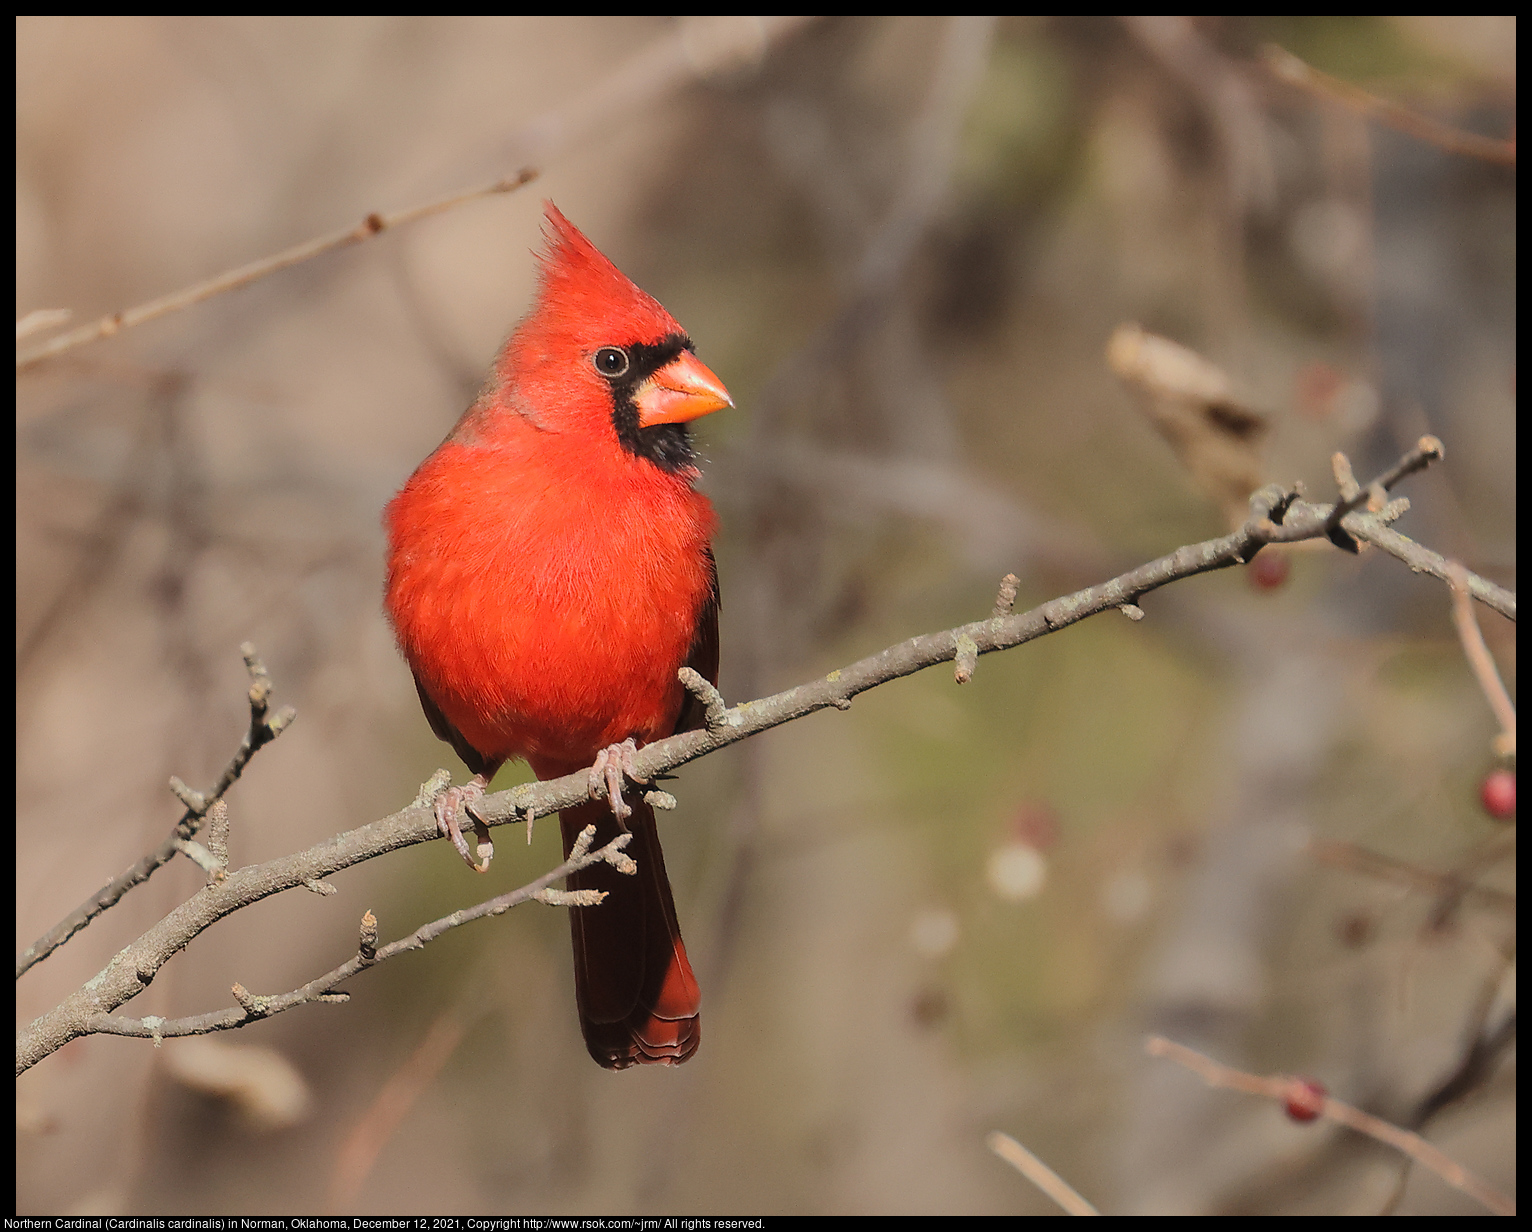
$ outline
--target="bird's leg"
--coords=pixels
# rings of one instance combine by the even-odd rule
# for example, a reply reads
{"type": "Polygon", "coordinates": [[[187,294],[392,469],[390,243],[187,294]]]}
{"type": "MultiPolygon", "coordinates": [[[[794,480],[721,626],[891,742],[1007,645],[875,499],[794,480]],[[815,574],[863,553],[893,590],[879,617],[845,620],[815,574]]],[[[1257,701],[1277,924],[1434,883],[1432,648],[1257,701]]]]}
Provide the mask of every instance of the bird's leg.
{"type": "Polygon", "coordinates": [[[599,752],[590,771],[590,787],[594,793],[604,784],[613,814],[622,829],[627,829],[623,823],[632,811],[623,799],[622,786],[624,776],[636,783],[649,782],[637,772],[634,761],[637,751],[636,743],[631,737],[624,741],[611,745],[599,752]]]}
{"type": "Polygon", "coordinates": [[[438,794],[434,802],[434,810],[439,832],[450,840],[467,865],[480,874],[488,870],[493,854],[493,846],[487,826],[469,810],[469,806],[486,794],[488,780],[484,774],[476,774],[468,783],[460,787],[447,787],[438,794]],[[461,829],[460,818],[465,814],[471,823],[477,839],[477,854],[482,863],[476,861],[470,853],[461,829]]]}

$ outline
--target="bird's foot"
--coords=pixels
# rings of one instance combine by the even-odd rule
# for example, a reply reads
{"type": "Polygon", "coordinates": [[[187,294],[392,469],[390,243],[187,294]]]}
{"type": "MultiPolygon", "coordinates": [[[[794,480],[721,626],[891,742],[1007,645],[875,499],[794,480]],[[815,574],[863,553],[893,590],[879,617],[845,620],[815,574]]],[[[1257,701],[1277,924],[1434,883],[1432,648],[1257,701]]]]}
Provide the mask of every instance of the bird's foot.
{"type": "Polygon", "coordinates": [[[484,775],[478,774],[462,787],[447,787],[434,798],[434,810],[439,832],[450,840],[468,866],[480,874],[488,870],[493,854],[493,845],[487,826],[471,812],[469,806],[486,794],[488,780],[484,775]],[[476,835],[478,861],[471,855],[462,831],[460,818],[467,817],[476,835]]]}
{"type": "Polygon", "coordinates": [[[631,737],[623,742],[611,745],[599,752],[590,770],[590,787],[594,793],[604,785],[614,816],[621,826],[632,811],[623,798],[622,787],[624,777],[635,783],[645,783],[649,781],[637,772],[634,761],[637,751],[635,742],[631,737]]]}

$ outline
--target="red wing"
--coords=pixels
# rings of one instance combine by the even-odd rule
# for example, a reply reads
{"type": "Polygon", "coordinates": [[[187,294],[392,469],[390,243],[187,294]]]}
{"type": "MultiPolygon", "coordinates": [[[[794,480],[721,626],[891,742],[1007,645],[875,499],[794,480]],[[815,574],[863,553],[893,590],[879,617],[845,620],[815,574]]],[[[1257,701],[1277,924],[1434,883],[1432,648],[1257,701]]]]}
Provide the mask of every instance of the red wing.
{"type": "Polygon", "coordinates": [[[417,675],[415,681],[422,708],[434,733],[442,740],[450,744],[473,774],[482,774],[486,780],[492,779],[502,762],[490,759],[476,751],[457,730],[430,696],[417,675]]]}

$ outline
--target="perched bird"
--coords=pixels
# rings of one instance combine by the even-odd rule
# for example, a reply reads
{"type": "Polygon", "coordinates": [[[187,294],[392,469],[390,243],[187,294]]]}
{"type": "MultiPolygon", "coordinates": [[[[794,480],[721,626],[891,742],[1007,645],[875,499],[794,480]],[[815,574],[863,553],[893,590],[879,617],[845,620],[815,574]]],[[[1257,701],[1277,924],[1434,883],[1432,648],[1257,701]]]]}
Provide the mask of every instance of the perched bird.
{"type": "Polygon", "coordinates": [[[692,340],[662,306],[630,281],[548,202],[537,301],[503,347],[478,398],[388,505],[386,608],[433,731],[454,748],[475,776],[466,787],[449,788],[436,799],[437,824],[471,866],[483,872],[492,852],[487,829],[467,815],[479,838],[477,862],[461,833],[466,812],[504,761],[524,757],[541,780],[592,767],[592,786],[605,783],[608,796],[560,813],[566,855],[583,827],[595,825],[597,847],[627,828],[636,877],[599,863],[569,877],[569,887],[607,891],[600,905],[570,908],[578,1011],[588,1051],[605,1068],[686,1061],[700,1043],[699,992],[681,937],[652,809],[644,800],[623,801],[622,782],[638,746],[702,723],[702,708],[677,679],[685,664],[716,685],[718,589],[710,542],[717,516],[694,485],[699,476],[687,422],[733,404],[721,381],[694,357],[692,340]]]}

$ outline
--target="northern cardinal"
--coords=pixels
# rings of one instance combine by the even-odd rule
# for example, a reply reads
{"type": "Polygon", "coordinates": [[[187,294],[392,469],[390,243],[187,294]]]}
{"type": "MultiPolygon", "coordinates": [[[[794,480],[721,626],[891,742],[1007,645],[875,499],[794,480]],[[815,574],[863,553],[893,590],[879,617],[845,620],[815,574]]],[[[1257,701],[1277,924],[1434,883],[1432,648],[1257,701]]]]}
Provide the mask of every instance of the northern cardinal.
{"type": "Polygon", "coordinates": [[[609,796],[560,813],[565,855],[584,826],[595,825],[597,847],[627,828],[636,877],[599,863],[569,877],[569,886],[607,891],[599,906],[570,908],[578,1011],[588,1051],[605,1068],[686,1061],[700,1043],[699,991],[681,938],[652,810],[642,799],[624,803],[621,784],[637,746],[702,723],[702,707],[677,680],[684,664],[716,684],[718,589],[710,542],[717,516],[694,484],[699,477],[687,421],[733,404],[720,380],[694,357],[691,339],[661,305],[631,282],[548,202],[537,300],[498,355],[484,388],[442,444],[423,462],[385,509],[388,543],[386,608],[431,726],[461,756],[475,778],[437,796],[437,825],[471,866],[483,872],[492,851],[486,829],[472,818],[482,863],[470,856],[460,819],[504,761],[524,757],[541,780],[588,768],[609,796]]]}

